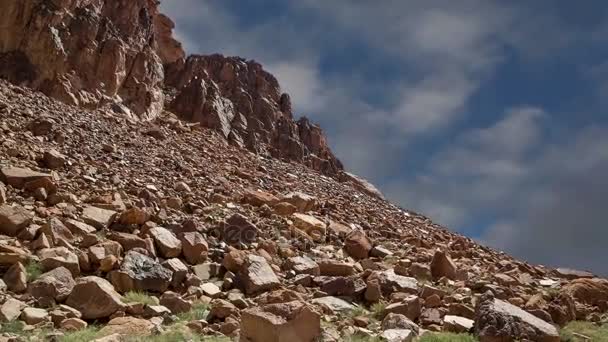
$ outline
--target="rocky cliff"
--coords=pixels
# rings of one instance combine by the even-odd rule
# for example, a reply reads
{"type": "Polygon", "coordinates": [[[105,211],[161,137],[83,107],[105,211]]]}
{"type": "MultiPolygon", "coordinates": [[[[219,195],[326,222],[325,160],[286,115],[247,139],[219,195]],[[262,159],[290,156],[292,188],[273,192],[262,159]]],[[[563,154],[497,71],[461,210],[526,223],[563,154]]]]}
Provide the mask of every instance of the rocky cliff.
{"type": "Polygon", "coordinates": [[[159,1],[154,0],[6,0],[0,3],[0,76],[14,83],[36,89],[65,103],[91,108],[110,106],[116,111],[134,118],[148,120],[156,118],[165,108],[176,113],[182,119],[200,123],[207,127],[218,130],[229,142],[256,152],[302,163],[325,174],[337,176],[342,171],[342,165],[332,153],[321,128],[304,118],[294,121],[289,95],[281,93],[277,80],[257,63],[239,58],[230,58],[219,55],[186,57],[182,44],[171,36],[175,24],[158,10],[159,1]]]}

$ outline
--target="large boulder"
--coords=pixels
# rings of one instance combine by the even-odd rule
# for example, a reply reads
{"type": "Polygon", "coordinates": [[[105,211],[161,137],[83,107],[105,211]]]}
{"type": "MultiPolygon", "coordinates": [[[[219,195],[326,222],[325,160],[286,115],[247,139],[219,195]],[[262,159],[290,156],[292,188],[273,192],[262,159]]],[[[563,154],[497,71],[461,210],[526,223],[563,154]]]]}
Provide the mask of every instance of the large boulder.
{"type": "Polygon", "coordinates": [[[20,189],[24,188],[25,184],[30,182],[39,180],[44,179],[52,180],[52,175],[35,171],[29,169],[13,167],[8,167],[0,169],[0,180],[13,187],[14,188],[20,189]]]}
{"type": "Polygon", "coordinates": [[[291,204],[296,207],[298,212],[305,213],[314,209],[316,205],[316,198],[307,194],[300,192],[292,192],[282,197],[282,202],[286,202],[291,204]]]}
{"type": "Polygon", "coordinates": [[[432,277],[437,279],[442,277],[446,277],[453,280],[457,280],[457,268],[455,264],[450,257],[446,252],[437,250],[434,255],[430,265],[432,277]]]}
{"type": "Polygon", "coordinates": [[[159,251],[161,256],[165,258],[172,258],[177,257],[181,254],[182,248],[182,244],[172,232],[165,228],[161,227],[155,227],[149,230],[150,235],[154,240],[155,244],[159,251]]]}
{"type": "Polygon", "coordinates": [[[388,296],[394,292],[400,292],[412,294],[417,294],[419,289],[418,286],[418,281],[414,278],[399,275],[395,274],[393,270],[388,270],[384,271],[373,271],[367,279],[367,283],[374,281],[376,281],[379,285],[383,294],[388,296]]]}
{"type": "Polygon", "coordinates": [[[565,286],[561,291],[563,293],[572,296],[577,302],[589,305],[597,306],[604,305],[608,305],[608,279],[597,278],[587,279],[582,278],[574,280],[565,286]]]}
{"type": "Polygon", "coordinates": [[[324,240],[326,232],[327,226],[324,222],[313,216],[305,214],[298,213],[294,213],[291,217],[295,228],[299,229],[303,231],[309,235],[313,240],[319,242],[324,240]]]}
{"type": "Polygon", "coordinates": [[[75,282],[71,272],[64,267],[59,267],[43,274],[31,283],[28,287],[28,291],[36,300],[52,300],[58,302],[63,302],[71,293],[75,285],[75,282]]]}
{"type": "Polygon", "coordinates": [[[147,291],[162,292],[166,291],[170,284],[172,279],[172,272],[153,259],[133,250],[127,253],[119,269],[110,273],[110,279],[112,283],[119,292],[136,291],[147,291]]]}
{"type": "Polygon", "coordinates": [[[245,264],[239,273],[239,278],[247,294],[256,294],[278,288],[280,286],[280,282],[273,270],[264,257],[253,255],[248,255],[245,264]]]}
{"type": "Polygon", "coordinates": [[[282,342],[286,341],[295,342],[312,342],[321,336],[320,314],[309,306],[302,302],[296,301],[286,303],[274,304],[248,309],[243,311],[241,317],[241,325],[240,342],[282,342]]]}
{"type": "Polygon", "coordinates": [[[228,218],[226,221],[221,224],[221,231],[222,239],[229,244],[234,245],[241,243],[251,243],[256,241],[259,229],[244,216],[237,213],[228,218]]]}
{"type": "Polygon", "coordinates": [[[207,253],[209,248],[207,242],[201,234],[197,232],[185,232],[180,235],[180,239],[182,243],[184,258],[191,264],[199,264],[207,259],[207,253]]]}
{"type": "Polygon", "coordinates": [[[25,267],[21,262],[17,262],[10,267],[4,275],[3,279],[7,286],[8,290],[16,293],[20,293],[26,290],[27,286],[27,275],[25,267]]]}
{"type": "Polygon", "coordinates": [[[40,259],[40,263],[44,271],[48,271],[58,267],[64,267],[68,269],[74,276],[78,276],[80,273],[80,268],[78,256],[74,253],[69,250],[65,247],[58,247],[54,248],[41,249],[38,253],[40,259]]]}
{"type": "Polygon", "coordinates": [[[0,233],[10,236],[16,236],[18,232],[22,229],[26,227],[32,222],[34,215],[30,212],[24,208],[20,206],[11,206],[6,204],[0,206],[0,233]]]}
{"type": "Polygon", "coordinates": [[[86,206],[83,211],[82,218],[84,222],[100,230],[108,227],[113,221],[117,213],[112,210],[100,208],[93,206],[86,206]]]}
{"type": "Polygon", "coordinates": [[[373,247],[371,242],[363,231],[358,230],[350,233],[346,238],[344,244],[344,249],[349,255],[355,259],[364,259],[368,257],[370,252],[373,247]]]}
{"type": "Polygon", "coordinates": [[[94,276],[89,276],[78,279],[72,292],[66,302],[67,305],[76,309],[82,314],[82,319],[96,319],[105,318],[110,316],[119,310],[124,309],[126,305],[122,302],[122,297],[115,290],[111,283],[101,278],[94,276]]]}
{"type": "Polygon", "coordinates": [[[152,334],[156,326],[148,320],[134,317],[117,317],[112,319],[99,331],[100,335],[105,336],[116,334],[132,337],[148,336],[152,334]]]}
{"type": "Polygon", "coordinates": [[[490,291],[481,297],[476,309],[475,326],[474,324],[475,332],[481,342],[490,342],[503,341],[508,342],[520,340],[528,340],[540,342],[560,342],[560,337],[558,331],[553,325],[507,302],[495,298],[490,291]]]}

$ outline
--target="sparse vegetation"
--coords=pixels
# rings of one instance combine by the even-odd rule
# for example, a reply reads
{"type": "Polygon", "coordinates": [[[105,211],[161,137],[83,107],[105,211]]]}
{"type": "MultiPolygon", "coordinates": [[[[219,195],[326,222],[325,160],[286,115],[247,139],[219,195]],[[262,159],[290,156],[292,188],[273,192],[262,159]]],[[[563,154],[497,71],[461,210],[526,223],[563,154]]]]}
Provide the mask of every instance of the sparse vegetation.
{"type": "Polygon", "coordinates": [[[123,301],[126,303],[139,303],[147,305],[155,305],[158,303],[156,299],[151,296],[143,292],[135,291],[130,291],[126,293],[125,293],[123,297],[123,301]]]}
{"type": "Polygon", "coordinates": [[[27,280],[29,282],[31,282],[39,278],[42,273],[43,273],[42,268],[42,267],[39,262],[34,261],[30,261],[25,267],[26,268],[27,280]]]}
{"type": "Polygon", "coordinates": [[[80,342],[91,341],[95,339],[100,337],[99,335],[100,327],[93,325],[87,327],[78,331],[66,332],[64,336],[58,339],[61,342],[80,342]]]}
{"type": "Polygon", "coordinates": [[[0,324],[0,333],[7,333],[20,335],[23,334],[23,328],[25,324],[23,322],[19,321],[12,321],[14,322],[9,322],[0,324]]]}
{"type": "Polygon", "coordinates": [[[207,316],[209,311],[208,310],[208,305],[204,303],[195,303],[190,311],[183,313],[181,313],[177,315],[178,319],[178,321],[189,321],[205,319],[207,316]]]}
{"type": "Polygon", "coordinates": [[[608,341],[608,324],[599,325],[589,322],[576,321],[570,323],[562,329],[560,333],[562,341],[569,342],[574,342],[591,341],[595,342],[608,341]]]}
{"type": "Polygon", "coordinates": [[[382,302],[380,302],[374,303],[371,307],[371,311],[374,317],[378,319],[380,319],[388,303],[380,301],[382,302]]]}
{"type": "Polygon", "coordinates": [[[471,335],[467,334],[441,333],[428,333],[419,338],[419,342],[478,342],[477,338],[471,335]]]}

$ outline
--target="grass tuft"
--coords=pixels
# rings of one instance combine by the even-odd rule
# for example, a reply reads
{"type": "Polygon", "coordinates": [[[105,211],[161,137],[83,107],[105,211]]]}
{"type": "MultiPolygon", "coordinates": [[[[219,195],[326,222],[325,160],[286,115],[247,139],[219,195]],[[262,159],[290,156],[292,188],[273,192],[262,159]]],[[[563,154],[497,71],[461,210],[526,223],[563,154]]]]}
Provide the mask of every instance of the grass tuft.
{"type": "Polygon", "coordinates": [[[24,334],[23,329],[25,325],[23,322],[19,321],[11,321],[13,322],[8,322],[0,324],[0,333],[6,333],[19,335],[24,334]]]}
{"type": "Polygon", "coordinates": [[[159,303],[158,302],[155,298],[151,296],[146,293],[138,291],[129,291],[123,295],[123,302],[128,303],[140,303],[146,305],[156,305],[159,303]]]}
{"type": "Polygon", "coordinates": [[[195,303],[190,311],[178,314],[177,313],[178,322],[188,322],[198,320],[206,319],[209,312],[208,308],[208,304],[202,303],[195,303]]]}
{"type": "Polygon", "coordinates": [[[43,275],[42,267],[40,263],[35,261],[31,261],[25,266],[27,277],[27,281],[30,282],[34,281],[39,278],[42,273],[43,275]]]}
{"type": "Polygon", "coordinates": [[[562,341],[567,342],[573,342],[586,341],[584,337],[588,337],[590,340],[588,341],[608,341],[608,324],[599,325],[589,322],[576,321],[570,323],[561,330],[560,334],[562,341]]]}
{"type": "Polygon", "coordinates": [[[387,303],[382,301],[380,302],[375,303],[371,306],[371,310],[373,317],[378,318],[376,319],[381,319],[387,305],[387,303]]]}
{"type": "Polygon", "coordinates": [[[80,330],[67,332],[66,331],[65,335],[59,338],[59,342],[80,342],[91,341],[96,339],[100,337],[99,335],[100,327],[92,325],[80,330]]]}

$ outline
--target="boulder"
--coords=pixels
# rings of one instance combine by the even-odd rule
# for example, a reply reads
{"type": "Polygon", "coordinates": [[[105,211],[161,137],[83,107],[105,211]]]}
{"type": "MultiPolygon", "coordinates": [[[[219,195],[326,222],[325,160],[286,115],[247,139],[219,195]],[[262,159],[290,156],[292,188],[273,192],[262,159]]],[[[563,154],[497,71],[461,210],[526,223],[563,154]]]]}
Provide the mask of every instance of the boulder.
{"type": "Polygon", "coordinates": [[[50,300],[58,302],[63,302],[71,293],[75,285],[75,282],[71,273],[66,267],[57,267],[43,274],[31,283],[28,288],[28,292],[37,300],[50,300]]]}
{"type": "Polygon", "coordinates": [[[41,233],[47,236],[48,239],[52,246],[66,246],[70,243],[74,241],[74,237],[71,231],[57,218],[50,218],[40,229],[41,233]]]}
{"type": "Polygon", "coordinates": [[[83,318],[89,320],[109,317],[117,311],[123,309],[126,305],[122,302],[122,298],[114,289],[111,283],[101,278],[94,276],[87,276],[77,280],[76,284],[71,294],[67,299],[66,304],[76,309],[81,312],[83,318]]]}
{"type": "Polygon", "coordinates": [[[180,287],[187,277],[189,269],[180,259],[176,258],[165,260],[162,264],[162,266],[169,270],[172,274],[171,286],[175,288],[180,287]]]}
{"type": "Polygon", "coordinates": [[[151,335],[156,327],[153,323],[148,320],[134,317],[124,316],[126,317],[117,317],[112,319],[99,331],[100,335],[107,336],[115,334],[132,337],[139,337],[151,335]]]}
{"type": "Polygon", "coordinates": [[[317,340],[321,336],[320,314],[309,306],[302,302],[296,301],[286,303],[272,304],[245,310],[242,312],[241,319],[240,342],[281,342],[285,341],[296,342],[312,342],[317,340]]]}
{"type": "Polygon", "coordinates": [[[113,222],[114,218],[117,213],[115,211],[96,207],[94,206],[86,206],[83,211],[82,218],[84,222],[100,230],[108,227],[113,222]]]}
{"type": "Polygon", "coordinates": [[[26,227],[32,222],[34,215],[30,212],[24,208],[20,206],[12,206],[4,204],[0,206],[0,233],[5,235],[12,236],[16,236],[18,232],[22,229],[26,227]]]}
{"type": "Polygon", "coordinates": [[[353,264],[336,260],[328,259],[324,259],[320,260],[316,260],[320,270],[320,275],[325,276],[349,276],[355,274],[355,268],[353,264]]]}
{"type": "Polygon", "coordinates": [[[558,268],[555,270],[555,274],[557,277],[564,278],[570,280],[572,280],[582,278],[594,278],[594,275],[592,273],[585,271],[578,270],[566,268],[558,268]]]}
{"type": "Polygon", "coordinates": [[[40,259],[40,263],[44,271],[48,271],[58,267],[64,267],[69,270],[73,276],[78,276],[80,273],[80,269],[78,256],[69,250],[65,247],[57,247],[55,248],[51,248],[43,249],[38,252],[38,255],[40,259]]]}
{"type": "Polygon", "coordinates": [[[457,268],[455,264],[449,256],[443,251],[437,250],[434,255],[430,265],[431,271],[433,278],[438,279],[442,277],[446,277],[453,280],[457,280],[457,268]]]}
{"type": "Polygon", "coordinates": [[[64,167],[67,161],[67,157],[64,155],[53,149],[44,152],[43,159],[44,165],[49,169],[59,169],[64,167]]]}
{"type": "Polygon", "coordinates": [[[278,288],[280,286],[280,282],[273,270],[270,266],[265,258],[255,255],[248,255],[245,264],[239,273],[239,278],[243,285],[244,289],[247,294],[256,294],[278,288]]]}
{"type": "Polygon", "coordinates": [[[5,274],[3,278],[8,290],[16,293],[20,293],[25,291],[27,287],[27,275],[25,267],[21,262],[17,262],[10,267],[5,274]]]}
{"type": "Polygon", "coordinates": [[[414,295],[410,295],[400,302],[392,303],[386,306],[383,312],[383,315],[387,315],[391,313],[403,314],[404,315],[411,320],[414,321],[419,318],[421,314],[422,306],[421,301],[419,297],[414,295]]]}
{"type": "Polygon", "coordinates": [[[381,322],[381,326],[382,330],[397,329],[405,329],[412,330],[417,335],[419,331],[419,326],[411,320],[406,316],[402,314],[392,313],[388,313],[381,322]]]}
{"type": "Polygon", "coordinates": [[[187,312],[192,309],[192,302],[185,300],[175,292],[167,291],[160,297],[160,305],[167,307],[173,314],[177,314],[187,312]]]}
{"type": "Polygon", "coordinates": [[[119,232],[113,232],[107,236],[108,238],[119,243],[125,251],[128,251],[135,248],[138,248],[146,250],[147,246],[146,241],[140,237],[134,234],[119,232]]]}
{"type": "Polygon", "coordinates": [[[171,258],[178,257],[181,253],[182,249],[182,245],[181,241],[177,239],[175,235],[167,229],[162,227],[154,227],[149,230],[149,234],[154,240],[155,244],[160,252],[160,255],[166,258],[171,258]]]}
{"type": "Polygon", "coordinates": [[[347,235],[344,244],[344,250],[352,257],[357,260],[362,259],[368,258],[369,254],[372,249],[372,244],[363,231],[357,230],[347,235]]]}
{"type": "Polygon", "coordinates": [[[33,325],[46,321],[50,317],[47,311],[43,309],[37,308],[28,307],[24,308],[21,314],[21,318],[26,324],[33,325]]]}
{"type": "Polygon", "coordinates": [[[9,297],[0,307],[0,322],[10,322],[18,318],[21,314],[22,310],[26,307],[25,303],[16,299],[9,297]]]}
{"type": "Polygon", "coordinates": [[[236,245],[240,243],[244,243],[248,244],[256,241],[259,229],[244,216],[238,213],[233,215],[221,224],[221,230],[222,238],[227,244],[236,245]]]}
{"type": "Polygon", "coordinates": [[[383,294],[386,296],[388,296],[394,292],[401,292],[411,294],[417,294],[419,289],[418,286],[418,282],[415,278],[407,277],[395,274],[393,270],[388,270],[384,271],[373,271],[366,280],[369,282],[375,280],[379,284],[383,294]]]}
{"type": "Polygon", "coordinates": [[[76,331],[84,329],[88,326],[87,322],[81,319],[77,318],[66,318],[61,321],[59,325],[61,329],[68,331],[76,331]]]}
{"type": "Polygon", "coordinates": [[[0,168],[0,180],[14,188],[20,189],[24,188],[25,184],[29,182],[35,181],[41,179],[45,179],[52,180],[52,175],[50,174],[33,171],[29,169],[13,167],[9,167],[5,168],[0,168]]]}
{"type": "Polygon", "coordinates": [[[145,210],[135,207],[127,210],[121,213],[118,219],[118,223],[125,225],[142,225],[149,220],[149,214],[145,210]]]}
{"type": "Polygon", "coordinates": [[[131,250],[126,255],[119,269],[110,273],[110,280],[118,292],[139,291],[147,291],[162,292],[166,291],[170,284],[173,276],[172,272],[153,259],[141,253],[131,250]]]}
{"type": "Polygon", "coordinates": [[[213,299],[210,304],[211,308],[207,318],[207,320],[217,319],[221,320],[233,315],[238,317],[239,310],[236,306],[229,302],[225,300],[221,299],[213,299]]]}
{"type": "Polygon", "coordinates": [[[85,223],[75,220],[71,219],[67,219],[64,223],[66,227],[70,230],[73,235],[83,236],[88,234],[92,234],[96,233],[97,229],[94,227],[85,223]]]}
{"type": "Polygon", "coordinates": [[[298,256],[296,257],[292,257],[287,259],[283,266],[286,270],[293,270],[297,274],[308,274],[316,276],[320,275],[320,269],[318,264],[313,260],[308,257],[304,256],[298,256]]]}
{"type": "Polygon", "coordinates": [[[603,303],[608,302],[608,280],[599,278],[587,279],[577,279],[564,286],[560,292],[572,296],[577,302],[589,305],[599,306],[603,303]]]}
{"type": "Polygon", "coordinates": [[[474,320],[463,317],[451,315],[446,315],[443,319],[443,324],[444,330],[451,332],[458,333],[466,333],[472,330],[474,326],[474,320]]]}
{"type": "Polygon", "coordinates": [[[415,335],[413,331],[408,329],[389,329],[382,332],[380,336],[383,341],[392,342],[413,342],[415,335]]]}
{"type": "Polygon", "coordinates": [[[289,203],[293,205],[297,208],[297,211],[301,213],[305,213],[314,209],[316,205],[316,198],[307,194],[299,192],[292,192],[282,197],[281,201],[289,203]]]}
{"type": "Polygon", "coordinates": [[[255,206],[259,207],[265,204],[271,206],[278,202],[278,198],[271,194],[260,190],[253,190],[249,189],[244,192],[242,202],[255,206]]]}
{"type": "Polygon", "coordinates": [[[180,234],[180,239],[182,243],[182,247],[184,256],[188,263],[193,264],[199,264],[207,259],[207,255],[209,248],[207,242],[201,234],[197,232],[188,232],[180,234]]]}
{"type": "Polygon", "coordinates": [[[295,227],[303,231],[313,238],[313,240],[319,242],[325,240],[326,228],[326,224],[322,221],[313,216],[299,213],[294,213],[291,218],[295,227]]]}
{"type": "Polygon", "coordinates": [[[342,312],[349,312],[357,308],[352,304],[340,298],[331,296],[322,297],[316,298],[311,301],[312,303],[321,307],[333,313],[342,312]]]}
{"type": "Polygon", "coordinates": [[[507,302],[494,298],[490,291],[482,296],[477,306],[474,326],[476,334],[482,342],[528,340],[542,342],[560,342],[560,337],[558,331],[553,325],[507,302]]]}

